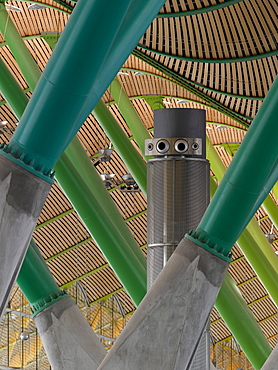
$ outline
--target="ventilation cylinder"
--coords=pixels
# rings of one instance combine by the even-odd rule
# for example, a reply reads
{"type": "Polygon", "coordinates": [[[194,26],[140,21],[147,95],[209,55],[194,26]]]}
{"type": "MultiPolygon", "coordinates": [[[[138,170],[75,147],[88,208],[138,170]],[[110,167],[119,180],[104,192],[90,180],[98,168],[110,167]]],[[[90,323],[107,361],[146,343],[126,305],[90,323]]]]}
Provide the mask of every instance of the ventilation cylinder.
{"type": "Polygon", "coordinates": [[[205,111],[196,109],[161,109],[155,111],[154,139],[146,139],[145,154],[154,156],[147,163],[148,203],[147,234],[148,250],[147,256],[148,272],[148,287],[150,287],[153,283],[180,241],[189,230],[197,227],[207,207],[209,200],[209,163],[205,158],[205,111]]]}

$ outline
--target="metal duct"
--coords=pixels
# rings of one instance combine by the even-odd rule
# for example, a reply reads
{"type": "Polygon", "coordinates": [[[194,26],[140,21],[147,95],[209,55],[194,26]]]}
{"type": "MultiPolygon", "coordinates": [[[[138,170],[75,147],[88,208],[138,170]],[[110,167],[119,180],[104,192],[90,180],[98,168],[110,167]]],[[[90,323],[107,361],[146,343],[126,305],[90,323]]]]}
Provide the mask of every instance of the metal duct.
{"type": "MultiPolygon", "coordinates": [[[[205,111],[197,109],[159,109],[154,112],[154,139],[147,139],[145,145],[145,154],[154,157],[147,162],[147,191],[148,197],[147,240],[148,244],[147,263],[147,273],[148,287],[149,289],[181,240],[188,231],[197,227],[209,203],[209,186],[210,180],[209,176],[210,168],[205,156],[206,152],[205,111]]],[[[201,338],[189,370],[209,369],[209,344],[207,332],[208,327],[201,338]]]]}
{"type": "Polygon", "coordinates": [[[147,230],[148,254],[147,260],[148,284],[149,288],[153,283],[180,241],[188,231],[197,227],[204,212],[207,207],[209,199],[209,162],[203,159],[175,157],[168,158],[158,158],[148,161],[147,172],[148,213],[147,230]]]}

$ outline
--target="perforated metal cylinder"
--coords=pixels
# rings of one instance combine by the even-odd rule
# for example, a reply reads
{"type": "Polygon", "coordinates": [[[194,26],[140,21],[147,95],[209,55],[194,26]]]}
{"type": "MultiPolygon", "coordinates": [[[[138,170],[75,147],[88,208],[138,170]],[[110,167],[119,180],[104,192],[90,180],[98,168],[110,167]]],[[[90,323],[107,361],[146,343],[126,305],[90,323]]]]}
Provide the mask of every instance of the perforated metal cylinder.
{"type": "Polygon", "coordinates": [[[148,219],[147,223],[148,255],[147,261],[148,267],[148,287],[150,287],[153,283],[180,241],[188,230],[196,228],[209,202],[209,162],[204,159],[195,158],[173,157],[167,158],[163,157],[149,160],[147,167],[148,189],[148,219]]]}

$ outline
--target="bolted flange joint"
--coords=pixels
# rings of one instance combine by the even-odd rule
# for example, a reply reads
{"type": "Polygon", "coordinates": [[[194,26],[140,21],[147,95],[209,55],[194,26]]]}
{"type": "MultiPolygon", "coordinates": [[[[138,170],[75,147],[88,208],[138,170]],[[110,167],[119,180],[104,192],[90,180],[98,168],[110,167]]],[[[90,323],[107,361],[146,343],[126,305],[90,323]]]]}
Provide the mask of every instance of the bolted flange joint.
{"type": "Polygon", "coordinates": [[[207,250],[213,254],[226,261],[230,263],[232,260],[232,254],[230,251],[230,246],[225,242],[210,235],[204,231],[202,229],[201,231],[197,229],[198,230],[190,230],[185,236],[185,238],[196,244],[201,247],[207,250]]]}

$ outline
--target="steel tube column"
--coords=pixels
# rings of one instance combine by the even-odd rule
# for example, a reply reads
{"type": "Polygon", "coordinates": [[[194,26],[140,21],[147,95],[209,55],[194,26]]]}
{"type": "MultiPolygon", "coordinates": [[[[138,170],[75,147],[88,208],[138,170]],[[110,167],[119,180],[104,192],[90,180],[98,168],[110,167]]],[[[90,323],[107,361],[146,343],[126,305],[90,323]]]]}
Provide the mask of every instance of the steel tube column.
{"type": "Polygon", "coordinates": [[[273,201],[270,195],[268,195],[264,201],[262,205],[263,205],[263,207],[268,214],[270,218],[277,230],[278,230],[278,208],[276,204],[273,201]]]}

